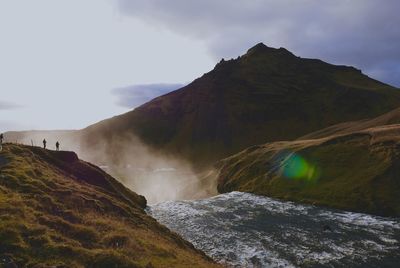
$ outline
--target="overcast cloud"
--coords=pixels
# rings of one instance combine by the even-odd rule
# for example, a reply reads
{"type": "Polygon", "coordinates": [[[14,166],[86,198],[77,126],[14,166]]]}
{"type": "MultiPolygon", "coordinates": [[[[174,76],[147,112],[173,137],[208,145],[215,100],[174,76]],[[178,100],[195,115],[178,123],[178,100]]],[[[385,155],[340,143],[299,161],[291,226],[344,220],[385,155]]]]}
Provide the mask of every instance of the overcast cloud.
{"type": "Polygon", "coordinates": [[[400,87],[400,36],[398,28],[400,24],[400,1],[392,0],[204,0],[66,0],[62,1],[46,0],[13,0],[0,2],[0,100],[0,129],[7,130],[22,129],[79,129],[106,118],[123,113],[155,96],[166,93],[174,88],[165,85],[184,83],[192,80],[211,70],[222,57],[229,58],[244,54],[247,49],[259,42],[275,47],[285,47],[297,55],[322,59],[331,63],[353,65],[361,69],[370,76],[400,87]],[[111,91],[125,85],[140,85],[122,89],[111,91]]]}
{"type": "Polygon", "coordinates": [[[169,84],[162,83],[158,84],[149,84],[135,85],[121,88],[117,88],[113,90],[113,94],[117,95],[117,104],[123,107],[128,108],[134,108],[149,101],[154,98],[160,96],[184,86],[183,84],[169,84]]]}
{"type": "Polygon", "coordinates": [[[0,1],[0,100],[8,102],[0,102],[0,130],[31,129],[79,129],[109,117],[129,111],[129,109],[116,104],[112,89],[126,85],[164,83],[180,83],[193,80],[201,74],[210,70],[215,64],[205,45],[196,39],[189,38],[166,29],[149,24],[142,20],[123,15],[119,10],[116,0],[38,0],[32,1],[20,0],[0,1]],[[19,110],[13,102],[22,106],[19,110]]]}
{"type": "Polygon", "coordinates": [[[171,31],[206,43],[210,53],[216,58],[224,57],[228,58],[237,56],[244,53],[249,47],[261,41],[270,46],[287,48],[299,56],[319,58],[337,64],[354,65],[375,78],[400,86],[400,36],[398,27],[400,20],[398,13],[400,9],[400,1],[394,0],[342,0],[332,1],[310,0],[206,0],[198,1],[176,0],[118,0],[120,10],[122,14],[140,19],[158,27],[164,27],[171,31]]]}
{"type": "Polygon", "coordinates": [[[21,106],[17,104],[5,101],[1,101],[0,99],[0,110],[9,110],[14,109],[22,107],[21,106]]]}

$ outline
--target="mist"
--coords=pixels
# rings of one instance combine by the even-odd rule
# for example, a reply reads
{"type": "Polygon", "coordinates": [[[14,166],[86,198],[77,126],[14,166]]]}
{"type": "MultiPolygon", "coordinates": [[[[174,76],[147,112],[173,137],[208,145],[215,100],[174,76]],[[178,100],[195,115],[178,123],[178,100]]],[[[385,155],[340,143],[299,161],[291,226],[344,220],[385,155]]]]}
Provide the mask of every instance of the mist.
{"type": "Polygon", "coordinates": [[[207,197],[217,194],[216,185],[216,180],[211,178],[210,174],[214,173],[212,169],[202,173],[198,173],[194,172],[189,162],[178,158],[172,155],[168,155],[155,150],[143,143],[139,138],[132,134],[123,136],[121,135],[111,138],[97,138],[96,147],[88,146],[86,149],[87,143],[81,147],[82,154],[84,158],[97,164],[103,169],[123,183],[128,188],[146,197],[147,200],[150,204],[170,200],[195,199],[207,197]]]}
{"type": "Polygon", "coordinates": [[[190,163],[173,155],[169,155],[158,151],[145,144],[137,137],[133,134],[123,136],[119,135],[114,137],[100,137],[89,134],[82,130],[76,131],[73,130],[69,131],[41,131],[9,132],[5,134],[6,142],[10,142],[43,147],[42,141],[46,138],[48,150],[55,150],[55,142],[60,141],[60,150],[73,151],[77,153],[79,158],[97,165],[122,183],[128,188],[133,191],[144,196],[150,204],[171,200],[196,199],[204,198],[216,195],[217,191],[216,171],[212,168],[200,173],[194,171],[190,163]]]}

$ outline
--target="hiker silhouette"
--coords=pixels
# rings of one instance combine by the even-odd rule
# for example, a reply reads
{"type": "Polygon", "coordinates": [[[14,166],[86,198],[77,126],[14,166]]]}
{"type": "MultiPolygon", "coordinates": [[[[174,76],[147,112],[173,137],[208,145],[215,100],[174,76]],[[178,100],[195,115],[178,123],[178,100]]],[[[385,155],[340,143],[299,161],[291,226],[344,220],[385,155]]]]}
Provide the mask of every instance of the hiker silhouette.
{"type": "Polygon", "coordinates": [[[60,144],[57,140],[56,145],[56,151],[59,151],[59,148],[60,144]]]}
{"type": "Polygon", "coordinates": [[[44,138],[43,143],[43,148],[46,149],[46,146],[47,142],[44,138]]]}
{"type": "Polygon", "coordinates": [[[4,136],[2,132],[0,135],[0,151],[2,151],[2,147],[3,141],[4,136]]]}

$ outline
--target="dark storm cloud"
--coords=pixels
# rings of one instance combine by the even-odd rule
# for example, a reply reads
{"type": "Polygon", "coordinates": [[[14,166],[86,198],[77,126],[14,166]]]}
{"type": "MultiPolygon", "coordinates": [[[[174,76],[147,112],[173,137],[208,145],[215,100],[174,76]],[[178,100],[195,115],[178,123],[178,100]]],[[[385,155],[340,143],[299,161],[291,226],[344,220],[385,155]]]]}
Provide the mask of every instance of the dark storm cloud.
{"type": "Polygon", "coordinates": [[[16,104],[4,101],[0,101],[0,110],[7,110],[19,108],[22,106],[16,104]]]}
{"type": "Polygon", "coordinates": [[[234,57],[241,54],[253,45],[261,41],[270,46],[287,48],[299,56],[320,58],[333,63],[341,64],[354,65],[362,69],[367,73],[379,79],[400,85],[400,36],[398,28],[400,17],[397,12],[400,8],[400,0],[340,0],[332,1],[310,0],[216,0],[191,1],[183,0],[118,0],[121,12],[125,14],[168,29],[183,35],[201,40],[207,44],[211,53],[216,57],[234,57]]]}
{"type": "Polygon", "coordinates": [[[118,105],[129,108],[134,108],[156,97],[167,93],[177,89],[183,86],[183,84],[172,84],[160,83],[158,84],[151,84],[135,85],[121,88],[117,88],[112,91],[118,98],[117,103],[118,105]]]}

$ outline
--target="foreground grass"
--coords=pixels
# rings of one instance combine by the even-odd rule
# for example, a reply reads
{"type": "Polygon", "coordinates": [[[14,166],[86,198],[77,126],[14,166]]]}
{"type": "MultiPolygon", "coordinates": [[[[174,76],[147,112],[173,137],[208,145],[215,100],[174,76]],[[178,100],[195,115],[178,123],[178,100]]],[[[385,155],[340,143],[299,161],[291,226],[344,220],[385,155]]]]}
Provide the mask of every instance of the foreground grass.
{"type": "Polygon", "coordinates": [[[54,152],[23,146],[7,144],[0,156],[0,267],[10,265],[21,267],[213,267],[218,265],[180,237],[159,224],[142,210],[146,204],[145,199],[127,189],[110,176],[91,164],[78,160],[73,152],[54,152]]]}

